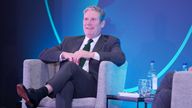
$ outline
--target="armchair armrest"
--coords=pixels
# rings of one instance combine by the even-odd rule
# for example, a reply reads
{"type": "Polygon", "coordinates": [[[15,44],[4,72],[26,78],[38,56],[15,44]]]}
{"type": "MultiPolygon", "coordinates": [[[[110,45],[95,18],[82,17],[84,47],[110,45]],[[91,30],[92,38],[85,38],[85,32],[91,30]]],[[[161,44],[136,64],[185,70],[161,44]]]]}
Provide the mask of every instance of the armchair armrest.
{"type": "Polygon", "coordinates": [[[107,94],[116,94],[121,91],[123,91],[126,78],[127,68],[128,64],[127,60],[122,66],[119,67],[114,64],[114,63],[107,61],[102,61],[99,68],[98,84],[97,93],[96,104],[95,108],[105,108],[106,106],[106,98],[107,94]]]}

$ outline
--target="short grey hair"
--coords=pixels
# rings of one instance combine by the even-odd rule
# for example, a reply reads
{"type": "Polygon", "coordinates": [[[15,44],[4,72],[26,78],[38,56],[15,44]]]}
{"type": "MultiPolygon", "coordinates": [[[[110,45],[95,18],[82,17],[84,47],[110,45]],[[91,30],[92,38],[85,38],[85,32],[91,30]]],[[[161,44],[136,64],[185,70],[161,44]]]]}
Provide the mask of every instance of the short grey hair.
{"type": "Polygon", "coordinates": [[[93,10],[99,13],[100,15],[100,21],[103,21],[105,18],[105,14],[104,10],[97,6],[90,6],[86,8],[85,8],[83,12],[84,14],[89,10],[93,10]]]}

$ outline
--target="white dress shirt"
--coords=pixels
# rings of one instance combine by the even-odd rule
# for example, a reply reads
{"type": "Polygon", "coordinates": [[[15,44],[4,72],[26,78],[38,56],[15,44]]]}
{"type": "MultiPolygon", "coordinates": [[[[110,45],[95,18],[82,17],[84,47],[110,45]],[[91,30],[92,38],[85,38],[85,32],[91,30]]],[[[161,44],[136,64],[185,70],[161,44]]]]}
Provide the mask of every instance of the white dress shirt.
{"type": "MultiPolygon", "coordinates": [[[[93,42],[91,43],[90,52],[92,52],[94,47],[96,44],[101,35],[98,36],[94,38],[92,38],[93,42]]],[[[89,60],[88,58],[82,68],[86,71],[89,72],[89,60]]],[[[81,51],[88,42],[89,38],[85,36],[85,38],[80,48],[81,51]]],[[[98,53],[96,51],[93,58],[94,59],[99,61],[100,59],[100,57],[98,53]]]]}
{"type": "MultiPolygon", "coordinates": [[[[101,35],[100,33],[100,35],[94,38],[92,38],[93,42],[91,43],[90,52],[92,52],[94,47],[95,47],[96,44],[101,35]]],[[[89,60],[88,58],[85,62],[85,63],[82,68],[86,71],[89,72],[89,60]]],[[[82,50],[84,47],[88,42],[89,39],[86,35],[85,38],[79,50],[82,50]]],[[[100,58],[100,55],[96,52],[95,51],[93,59],[98,60],[99,62],[100,58]]],[[[60,54],[59,60],[62,61],[67,59],[61,57],[61,56],[60,54]]]]}

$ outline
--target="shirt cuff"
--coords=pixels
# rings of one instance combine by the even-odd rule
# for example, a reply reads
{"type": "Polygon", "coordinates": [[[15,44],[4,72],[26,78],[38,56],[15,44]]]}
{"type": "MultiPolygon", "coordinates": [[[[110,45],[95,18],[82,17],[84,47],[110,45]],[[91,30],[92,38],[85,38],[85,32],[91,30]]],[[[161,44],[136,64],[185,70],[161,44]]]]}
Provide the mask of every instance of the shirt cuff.
{"type": "Polygon", "coordinates": [[[62,52],[59,57],[59,61],[61,62],[65,60],[67,60],[63,57],[62,56],[62,52]]]}
{"type": "Polygon", "coordinates": [[[94,52],[94,57],[92,58],[99,61],[100,59],[100,55],[96,52],[94,52]]]}

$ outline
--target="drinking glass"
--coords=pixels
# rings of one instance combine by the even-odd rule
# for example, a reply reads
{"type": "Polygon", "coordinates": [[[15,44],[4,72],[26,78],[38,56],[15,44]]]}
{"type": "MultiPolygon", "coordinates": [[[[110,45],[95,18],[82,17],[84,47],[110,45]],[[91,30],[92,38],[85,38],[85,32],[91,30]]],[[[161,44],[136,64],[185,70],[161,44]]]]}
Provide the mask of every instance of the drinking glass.
{"type": "Polygon", "coordinates": [[[145,79],[139,79],[138,86],[138,92],[141,98],[142,97],[149,97],[151,93],[151,80],[145,79]]]}

